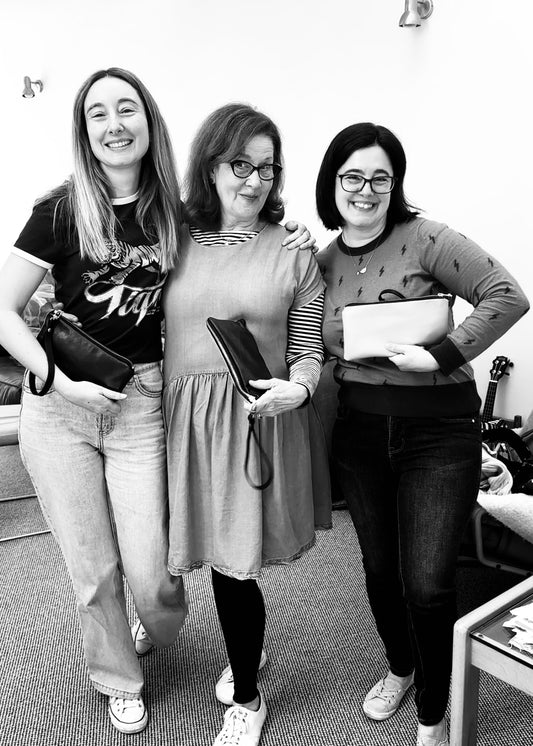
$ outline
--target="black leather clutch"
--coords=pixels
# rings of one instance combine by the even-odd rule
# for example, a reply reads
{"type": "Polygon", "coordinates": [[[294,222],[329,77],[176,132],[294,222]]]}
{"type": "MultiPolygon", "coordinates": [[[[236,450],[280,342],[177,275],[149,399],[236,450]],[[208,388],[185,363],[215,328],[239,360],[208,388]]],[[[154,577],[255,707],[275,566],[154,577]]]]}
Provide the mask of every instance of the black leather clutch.
{"type": "MultiPolygon", "coordinates": [[[[257,346],[254,336],[247,328],[244,319],[232,320],[223,320],[209,317],[206,322],[207,327],[218,347],[223,357],[235,387],[244,398],[249,402],[249,395],[257,398],[266,392],[255,388],[249,384],[249,380],[270,379],[272,376],[257,346]]],[[[248,417],[249,426],[244,463],[244,469],[245,477],[251,487],[257,490],[264,490],[271,484],[273,477],[273,469],[272,462],[262,446],[259,437],[254,428],[255,420],[255,413],[249,412],[248,417]],[[252,438],[256,444],[263,467],[261,478],[256,482],[250,473],[250,445],[252,438]]]]}
{"type": "Polygon", "coordinates": [[[47,393],[53,382],[55,364],[67,376],[75,381],[89,381],[115,391],[122,391],[134,373],[133,365],[129,359],[116,353],[93,338],[63,316],[62,311],[51,311],[47,315],[37,337],[38,340],[46,352],[48,364],[48,372],[46,380],[41,390],[37,391],[35,384],[35,377],[33,373],[28,374],[31,393],[42,396],[47,393]]]}
{"type": "Polygon", "coordinates": [[[249,395],[260,397],[265,391],[253,388],[248,382],[249,380],[270,379],[272,376],[258,348],[254,337],[248,329],[243,319],[233,320],[224,320],[208,317],[206,324],[208,329],[215,341],[224,359],[235,386],[241,395],[249,402],[249,395]]]}

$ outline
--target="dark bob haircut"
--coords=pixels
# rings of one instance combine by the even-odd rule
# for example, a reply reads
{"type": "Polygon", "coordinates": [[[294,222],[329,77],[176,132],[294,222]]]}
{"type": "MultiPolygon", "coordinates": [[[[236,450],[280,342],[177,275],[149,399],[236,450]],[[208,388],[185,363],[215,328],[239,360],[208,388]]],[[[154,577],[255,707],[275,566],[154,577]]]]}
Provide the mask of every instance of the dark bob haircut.
{"type": "MultiPolygon", "coordinates": [[[[271,139],[274,151],[274,162],[283,165],[283,160],[280,135],[276,126],[269,117],[246,104],[234,103],[220,107],[208,116],[199,129],[192,144],[187,173],[185,177],[185,204],[186,218],[190,224],[206,230],[219,230],[221,225],[221,210],[220,201],[211,177],[213,168],[222,163],[227,163],[241,155],[250,139],[256,136],[263,135],[271,139]]],[[[259,215],[261,219],[275,224],[284,218],[284,207],[281,197],[283,182],[282,171],[275,178],[266,201],[259,215]]]]}
{"type": "Polygon", "coordinates": [[[390,230],[395,224],[407,222],[417,216],[418,211],[406,201],[403,186],[406,169],[406,159],[404,150],[398,138],[386,127],[369,123],[358,123],[347,127],[337,134],[330,144],[324,156],[317,179],[316,190],[316,202],[318,215],[327,229],[334,230],[342,228],[344,221],[335,203],[335,186],[338,170],[356,150],[378,145],[385,151],[392,165],[395,181],[387,214],[386,230],[390,230]]]}

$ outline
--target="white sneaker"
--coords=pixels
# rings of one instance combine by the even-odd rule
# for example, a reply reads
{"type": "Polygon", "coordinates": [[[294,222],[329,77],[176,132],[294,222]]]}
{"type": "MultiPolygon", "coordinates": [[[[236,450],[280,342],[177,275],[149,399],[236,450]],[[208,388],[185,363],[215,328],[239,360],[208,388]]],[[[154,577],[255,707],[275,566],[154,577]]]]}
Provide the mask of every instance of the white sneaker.
{"type": "Polygon", "coordinates": [[[131,632],[137,656],[141,657],[151,652],[155,645],[144,628],[140,620],[138,620],[131,628],[131,632]]]}
{"type": "Polygon", "coordinates": [[[409,687],[413,684],[414,674],[409,675],[411,676],[405,678],[405,682],[402,686],[397,680],[392,678],[388,675],[382,679],[369,691],[364,700],[363,705],[363,712],[370,718],[376,720],[384,720],[394,715],[409,687]]]}
{"type": "Polygon", "coordinates": [[[258,711],[253,711],[239,705],[234,705],[227,710],[224,717],[224,724],[222,729],[215,739],[213,746],[255,746],[259,743],[261,732],[267,713],[266,705],[262,696],[260,706],[258,711]]]}
{"type": "MultiPolygon", "coordinates": [[[[231,666],[227,666],[222,672],[217,681],[215,689],[216,698],[225,705],[233,705],[234,685],[234,678],[231,666]]],[[[259,666],[259,670],[263,668],[267,661],[267,656],[266,651],[262,649],[259,666]]]]}
{"type": "Polygon", "coordinates": [[[417,734],[416,746],[449,746],[447,727],[445,719],[439,725],[441,726],[440,733],[435,736],[425,735],[422,734],[419,727],[417,734]]]}
{"type": "Polygon", "coordinates": [[[114,697],[109,697],[108,710],[111,721],[115,728],[121,732],[131,734],[140,732],[145,729],[148,722],[148,714],[142,698],[129,699],[114,697]]]}

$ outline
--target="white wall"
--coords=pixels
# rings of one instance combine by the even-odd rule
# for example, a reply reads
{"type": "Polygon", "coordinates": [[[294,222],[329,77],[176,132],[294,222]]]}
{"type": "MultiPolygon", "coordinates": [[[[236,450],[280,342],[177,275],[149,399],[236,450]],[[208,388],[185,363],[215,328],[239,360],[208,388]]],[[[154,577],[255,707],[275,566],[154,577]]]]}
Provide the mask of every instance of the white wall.
{"type": "MultiPolygon", "coordinates": [[[[402,0],[117,0],[3,0],[0,9],[0,92],[2,104],[0,126],[4,252],[10,247],[24,223],[35,197],[60,181],[70,172],[70,117],[73,97],[82,80],[97,68],[116,65],[132,69],[146,82],[158,101],[173,135],[180,171],[184,171],[189,141],[202,118],[217,106],[231,100],[248,101],[272,116],[282,131],[285,146],[287,215],[306,221],[323,246],[330,238],[317,219],[314,204],[314,181],[326,145],[341,128],[356,121],[370,120],[385,124],[398,134],[408,154],[407,195],[432,218],[443,221],[471,237],[506,264],[533,299],[531,232],[527,221],[532,197],[533,158],[528,144],[533,128],[530,104],[532,69],[530,31],[533,21],[533,4],[528,0],[436,0],[433,16],[417,29],[400,29],[397,24],[404,7],[402,0]],[[45,92],[28,101],[21,97],[23,75],[43,79],[45,92]]],[[[491,360],[502,353],[515,362],[511,377],[501,382],[495,406],[500,416],[527,415],[533,407],[532,312],[474,363],[481,396],[485,394],[491,360]]],[[[467,312],[466,304],[459,304],[460,316],[467,312]]]]}

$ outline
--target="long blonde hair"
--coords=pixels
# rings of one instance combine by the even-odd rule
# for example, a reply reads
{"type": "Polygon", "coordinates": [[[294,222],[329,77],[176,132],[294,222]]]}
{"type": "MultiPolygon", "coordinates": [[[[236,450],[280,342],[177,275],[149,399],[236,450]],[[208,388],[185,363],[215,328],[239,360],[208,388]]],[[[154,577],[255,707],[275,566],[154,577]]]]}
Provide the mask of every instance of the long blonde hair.
{"type": "Polygon", "coordinates": [[[137,92],[144,106],[148,123],[150,144],[142,162],[138,201],[136,207],[136,219],[147,238],[159,242],[162,271],[167,271],[174,266],[178,256],[181,215],[180,193],[173,150],[168,130],[155,101],[145,86],[132,72],[119,68],[114,67],[93,73],[83,84],[76,95],[73,114],[73,145],[74,169],[71,177],[64,185],[47,196],[57,195],[64,198],[59,200],[56,218],[66,219],[69,231],[75,231],[79,242],[80,256],[101,264],[108,260],[108,241],[113,241],[118,226],[110,198],[109,183],[100,164],[92,152],[88,136],[85,118],[84,105],[88,91],[95,82],[105,77],[115,77],[129,83],[137,92]]]}

